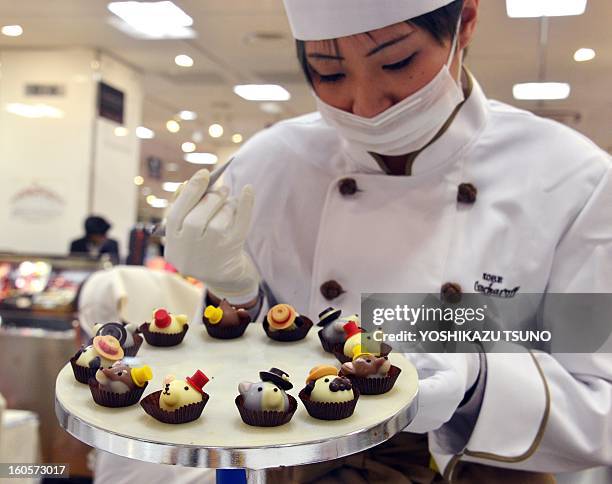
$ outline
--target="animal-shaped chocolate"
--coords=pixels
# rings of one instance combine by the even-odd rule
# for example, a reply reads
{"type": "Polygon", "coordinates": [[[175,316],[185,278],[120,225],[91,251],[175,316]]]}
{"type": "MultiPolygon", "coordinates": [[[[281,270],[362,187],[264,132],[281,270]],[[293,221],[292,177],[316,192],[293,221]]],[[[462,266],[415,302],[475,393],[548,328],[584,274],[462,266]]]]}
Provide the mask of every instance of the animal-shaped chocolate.
{"type": "Polygon", "coordinates": [[[156,309],[153,314],[153,318],[148,327],[150,333],[162,333],[171,334],[182,333],[186,324],[188,323],[188,319],[186,315],[182,314],[175,315],[170,313],[164,309],[156,309]]]}
{"type": "Polygon", "coordinates": [[[159,404],[162,409],[168,411],[173,411],[184,406],[201,402],[203,399],[203,387],[209,380],[203,372],[197,370],[192,377],[188,377],[183,380],[176,379],[173,375],[167,376],[164,380],[164,389],[160,395],[159,404]]]}
{"type": "Polygon", "coordinates": [[[320,314],[320,321],[318,324],[323,327],[322,334],[327,342],[332,345],[345,342],[346,334],[344,330],[344,326],[351,321],[355,322],[358,327],[360,324],[360,320],[358,315],[354,314],[350,316],[340,318],[341,310],[333,310],[333,308],[328,308],[327,310],[320,314]]]}
{"type": "Polygon", "coordinates": [[[338,371],[335,367],[327,365],[320,365],[311,370],[307,379],[307,384],[304,390],[309,397],[311,401],[334,403],[346,402],[354,399],[354,394],[351,381],[347,378],[338,376],[338,371]]]}
{"type": "Polygon", "coordinates": [[[124,352],[118,340],[112,336],[98,336],[94,337],[92,344],[79,350],[76,355],[76,365],[96,370],[101,367],[109,368],[117,361],[124,357],[124,352]]]}
{"type": "Polygon", "coordinates": [[[364,332],[358,325],[356,321],[351,320],[343,326],[345,332],[346,338],[343,349],[343,352],[346,357],[353,358],[354,350],[360,344],[363,348],[363,350],[374,354],[380,355],[382,350],[381,342],[375,341],[371,333],[364,332]]]}
{"type": "Polygon", "coordinates": [[[109,322],[107,323],[102,323],[95,325],[96,335],[101,336],[107,335],[114,336],[119,342],[121,346],[125,349],[132,347],[135,344],[134,339],[134,335],[137,329],[137,325],[133,324],[128,324],[120,322],[109,322]]]}
{"type": "Polygon", "coordinates": [[[150,367],[145,365],[144,367],[133,368],[121,361],[114,363],[111,368],[101,368],[96,372],[95,377],[99,384],[101,389],[109,392],[121,394],[143,387],[147,381],[152,380],[152,371],[150,367]]]}
{"type": "Polygon", "coordinates": [[[295,308],[288,304],[277,304],[270,309],[267,314],[267,323],[268,321],[270,331],[290,331],[302,326],[304,322],[303,318],[296,312],[295,308]]]}
{"type": "Polygon", "coordinates": [[[210,324],[224,326],[239,326],[250,322],[251,320],[249,313],[244,309],[237,309],[230,304],[225,298],[220,303],[218,307],[211,305],[206,307],[204,314],[210,324]]]}
{"type": "Polygon", "coordinates": [[[289,409],[289,400],[285,390],[289,390],[294,387],[289,380],[289,375],[285,372],[277,368],[272,368],[267,372],[263,371],[259,373],[261,381],[256,383],[246,382],[239,383],[239,391],[243,398],[245,408],[254,411],[285,411],[289,409]]]}
{"type": "Polygon", "coordinates": [[[348,375],[352,375],[363,378],[378,377],[383,377],[387,375],[391,366],[387,356],[379,356],[369,353],[365,353],[361,351],[361,346],[359,345],[354,348],[353,361],[344,363],[341,368],[343,374],[348,375]]]}

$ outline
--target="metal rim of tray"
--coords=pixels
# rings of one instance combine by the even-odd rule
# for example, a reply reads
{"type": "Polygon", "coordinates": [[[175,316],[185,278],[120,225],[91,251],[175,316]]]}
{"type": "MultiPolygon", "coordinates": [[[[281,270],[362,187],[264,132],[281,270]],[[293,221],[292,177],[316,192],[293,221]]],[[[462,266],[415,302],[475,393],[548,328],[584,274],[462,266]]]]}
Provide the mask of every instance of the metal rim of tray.
{"type": "Polygon", "coordinates": [[[97,449],[129,458],[152,463],[207,468],[238,468],[259,470],[281,466],[296,466],[336,459],[366,450],[387,440],[410,424],[417,412],[418,406],[418,391],[413,400],[393,416],[372,426],[333,438],[303,443],[271,446],[243,447],[234,448],[163,443],[125,436],[94,426],[75,416],[65,409],[59,400],[55,397],[55,412],[61,427],[79,440],[97,449]]]}

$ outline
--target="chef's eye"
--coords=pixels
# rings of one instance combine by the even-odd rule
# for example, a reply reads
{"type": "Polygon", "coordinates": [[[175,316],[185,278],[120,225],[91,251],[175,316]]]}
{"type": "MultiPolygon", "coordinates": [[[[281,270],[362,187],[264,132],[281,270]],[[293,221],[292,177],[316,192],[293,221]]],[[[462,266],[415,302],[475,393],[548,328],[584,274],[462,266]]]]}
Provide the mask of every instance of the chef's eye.
{"type": "Polygon", "coordinates": [[[346,77],[346,75],[342,73],[335,73],[337,74],[325,75],[318,75],[319,81],[322,83],[335,83],[340,81],[346,77]]]}
{"type": "Polygon", "coordinates": [[[327,384],[329,381],[329,379],[327,378],[324,380],[327,384]]]}
{"type": "Polygon", "coordinates": [[[274,392],[278,392],[278,388],[274,388],[273,392],[274,390],[274,392]]]}
{"type": "Polygon", "coordinates": [[[371,360],[369,359],[366,360],[367,363],[371,363],[371,360]]]}
{"type": "Polygon", "coordinates": [[[263,390],[262,387],[258,387],[258,391],[262,391],[263,390]]]}
{"type": "Polygon", "coordinates": [[[310,71],[315,75],[319,82],[324,83],[332,83],[337,82],[343,79],[343,78],[347,76],[343,73],[338,73],[328,74],[324,75],[319,73],[312,65],[309,65],[310,71]]]}
{"type": "Polygon", "coordinates": [[[188,391],[189,388],[186,386],[184,388],[185,391],[188,391]]]}
{"type": "Polygon", "coordinates": [[[383,70],[396,71],[400,70],[408,66],[412,61],[415,55],[416,54],[412,54],[412,55],[398,62],[397,63],[384,65],[382,66],[383,70]]]}
{"type": "Polygon", "coordinates": [[[118,376],[122,376],[123,372],[121,371],[120,370],[117,374],[118,376]]]}

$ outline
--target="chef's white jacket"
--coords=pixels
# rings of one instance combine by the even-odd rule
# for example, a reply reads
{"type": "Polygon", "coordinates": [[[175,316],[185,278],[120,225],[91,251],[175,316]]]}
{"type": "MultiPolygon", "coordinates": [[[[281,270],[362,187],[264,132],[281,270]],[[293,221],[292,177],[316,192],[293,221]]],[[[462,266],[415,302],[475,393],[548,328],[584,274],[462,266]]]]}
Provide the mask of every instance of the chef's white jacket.
{"type": "MultiPolygon", "coordinates": [[[[278,302],[288,302],[310,317],[331,305],[351,314],[360,311],[360,293],[439,293],[442,285],[452,281],[470,293],[485,273],[502,277],[501,288],[519,288],[519,293],[612,293],[612,193],[611,158],[591,141],[563,125],[486,98],[476,80],[471,92],[450,127],[415,158],[411,176],[388,176],[370,154],[353,150],[315,113],[279,123],[253,137],[241,149],[224,177],[235,195],[247,183],[253,184],[256,196],[248,249],[261,275],[278,302]],[[469,182],[478,189],[475,203],[457,203],[458,186],[469,182]],[[321,286],[330,280],[338,283],[344,292],[332,300],[325,299],[321,286]],[[358,190],[350,195],[339,191],[346,178],[354,180],[358,190]]],[[[449,475],[457,459],[541,472],[559,472],[612,462],[612,354],[551,354],[525,351],[511,354],[494,352],[486,355],[486,383],[476,423],[463,449],[448,449],[443,444],[444,428],[430,434],[430,446],[439,468],[449,475]]]]}
{"type": "MultiPolygon", "coordinates": [[[[564,126],[486,98],[475,80],[472,91],[448,129],[415,158],[411,176],[387,176],[369,154],[352,151],[316,113],[279,123],[250,139],[238,152],[224,179],[235,195],[247,182],[255,186],[255,204],[247,248],[275,299],[294,305],[298,312],[314,317],[331,304],[348,314],[359,313],[361,292],[438,293],[445,282],[457,283],[468,293],[485,273],[503,277],[501,286],[524,293],[612,293],[612,186],[610,157],[586,138],[564,126]],[[471,182],[478,191],[474,204],[457,203],[458,185],[471,182]],[[337,281],[345,292],[331,301],[324,298],[320,288],[327,281],[337,281]],[[343,179],[354,179],[358,190],[352,195],[339,192],[343,179]]],[[[478,417],[461,450],[446,448],[445,427],[430,433],[430,448],[441,471],[449,476],[457,459],[542,472],[562,472],[612,462],[612,356],[608,354],[553,354],[527,352],[487,354],[485,387],[478,417]]],[[[211,472],[132,462],[129,468],[151,482],[195,482],[211,472]]],[[[114,465],[120,459],[103,453],[98,462],[98,482],[127,482],[125,467],[114,465]]]]}

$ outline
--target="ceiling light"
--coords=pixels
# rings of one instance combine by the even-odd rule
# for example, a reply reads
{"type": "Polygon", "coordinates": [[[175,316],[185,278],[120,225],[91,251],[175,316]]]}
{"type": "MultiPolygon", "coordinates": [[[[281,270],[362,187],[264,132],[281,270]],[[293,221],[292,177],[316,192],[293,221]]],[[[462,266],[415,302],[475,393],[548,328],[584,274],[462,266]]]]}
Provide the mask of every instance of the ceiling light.
{"type": "Polygon", "coordinates": [[[173,120],[169,120],[168,122],[167,120],[166,126],[167,130],[172,133],[176,133],[180,131],[180,125],[177,121],[173,120]]]}
{"type": "Polygon", "coordinates": [[[222,135],[223,137],[224,129],[220,124],[215,123],[215,124],[210,125],[208,130],[209,134],[212,138],[220,138],[222,135]]]}
{"type": "Polygon", "coordinates": [[[6,25],[2,27],[1,31],[3,35],[13,37],[17,37],[22,35],[23,33],[23,28],[19,25],[6,25]]]}
{"type": "Polygon", "coordinates": [[[137,137],[141,139],[153,139],[155,135],[154,131],[148,128],[141,126],[140,126],[136,128],[135,132],[137,137]]]}
{"type": "Polygon", "coordinates": [[[233,89],[235,94],[236,94],[244,99],[251,101],[286,101],[290,99],[290,93],[285,89],[282,86],[270,84],[250,84],[248,85],[236,85],[233,89]]]}
{"type": "Polygon", "coordinates": [[[144,178],[141,176],[135,176],[134,179],[134,184],[137,186],[141,186],[144,182],[144,178]]]}
{"type": "Polygon", "coordinates": [[[515,84],[513,87],[513,94],[515,99],[520,100],[557,100],[566,99],[569,95],[571,91],[570,85],[566,83],[543,82],[541,83],[529,83],[515,84]]]}
{"type": "Polygon", "coordinates": [[[179,116],[181,120],[188,121],[192,121],[197,119],[197,113],[193,111],[184,110],[179,112],[179,116]]]}
{"type": "Polygon", "coordinates": [[[584,62],[589,61],[595,58],[596,54],[594,50],[589,48],[580,48],[575,52],[574,56],[574,60],[577,62],[584,62]]]}
{"type": "Polygon", "coordinates": [[[508,16],[514,18],[537,17],[566,16],[581,15],[585,12],[587,0],[506,0],[506,8],[508,16]]]}
{"type": "Polygon", "coordinates": [[[123,137],[127,136],[128,132],[127,128],[126,128],[122,126],[117,126],[119,127],[115,127],[114,131],[114,135],[118,137],[123,137]]]}
{"type": "Polygon", "coordinates": [[[211,153],[189,153],[184,155],[184,160],[190,163],[197,164],[213,165],[217,162],[218,158],[217,156],[211,153]]]}
{"type": "Polygon", "coordinates": [[[179,187],[182,183],[180,182],[164,182],[162,186],[164,191],[169,192],[176,192],[179,187]]]}
{"type": "Polygon", "coordinates": [[[108,3],[108,9],[124,22],[115,21],[111,22],[122,30],[135,37],[155,39],[174,38],[191,38],[195,36],[195,32],[190,27],[193,23],[193,19],[171,1],[148,2],[142,1],[121,1],[108,3]]]}
{"type": "Polygon", "coordinates": [[[238,144],[242,142],[243,140],[243,138],[241,134],[237,133],[232,135],[232,141],[233,143],[238,144]]]}
{"type": "Polygon", "coordinates": [[[149,205],[150,204],[155,200],[158,198],[155,195],[151,194],[150,194],[146,196],[146,201],[149,205]]]}
{"type": "Polygon", "coordinates": [[[194,63],[193,59],[189,56],[185,54],[180,54],[175,57],[175,64],[181,67],[191,67],[195,64],[194,63]]]}
{"type": "Polygon", "coordinates": [[[16,115],[28,118],[54,118],[56,119],[64,117],[64,112],[61,110],[55,107],[43,104],[10,103],[6,105],[6,111],[16,115]]]}
{"type": "Polygon", "coordinates": [[[183,144],[182,142],[181,148],[183,152],[188,153],[194,152],[196,148],[196,145],[192,142],[184,142],[183,144]]]}
{"type": "Polygon", "coordinates": [[[151,202],[150,206],[154,208],[167,208],[169,204],[168,200],[163,198],[157,198],[151,202]]]}

